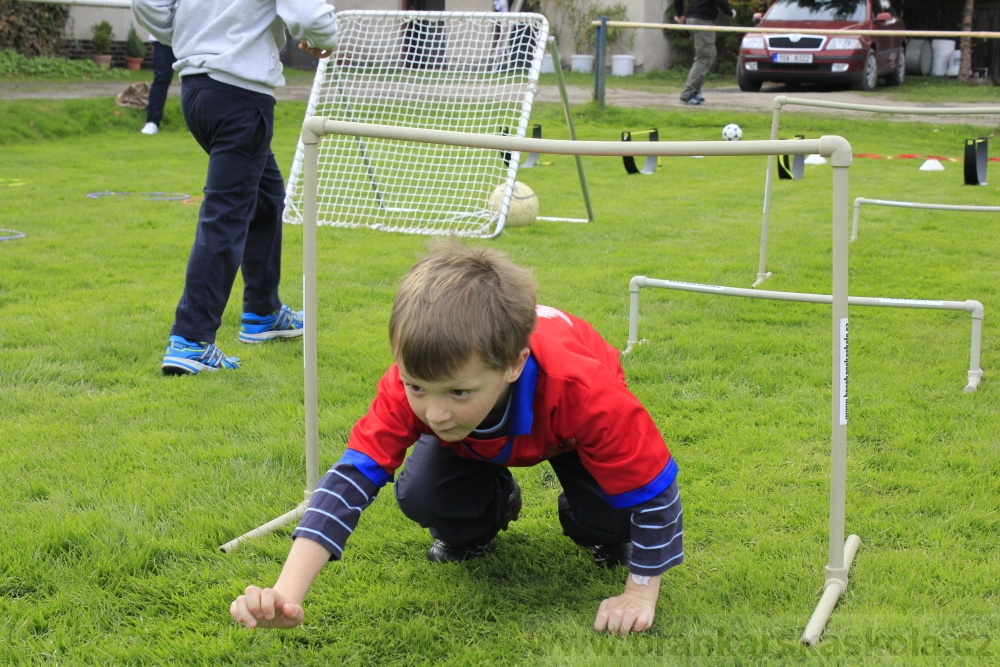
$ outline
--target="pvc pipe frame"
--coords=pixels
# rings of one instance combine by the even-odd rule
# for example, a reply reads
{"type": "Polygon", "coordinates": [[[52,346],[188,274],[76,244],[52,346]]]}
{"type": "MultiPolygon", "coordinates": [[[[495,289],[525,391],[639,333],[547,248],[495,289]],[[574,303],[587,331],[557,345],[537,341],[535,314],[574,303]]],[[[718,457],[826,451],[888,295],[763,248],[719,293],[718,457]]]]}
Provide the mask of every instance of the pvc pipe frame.
{"type": "MultiPolygon", "coordinates": [[[[714,32],[747,34],[752,33],[771,34],[783,32],[779,29],[736,26],[701,26],[681,24],[665,24],[619,21],[609,21],[605,16],[591,22],[597,33],[596,39],[595,82],[593,99],[602,109],[605,105],[605,84],[604,57],[607,28],[622,28],[714,32]]],[[[897,36],[943,38],[975,38],[992,39],[1000,38],[1000,32],[917,31],[907,30],[842,30],[796,29],[795,34],[840,35],[897,36]]]]}
{"type": "MultiPolygon", "coordinates": [[[[639,299],[641,288],[651,287],[724,296],[730,296],[810,303],[832,303],[832,297],[828,295],[748,289],[677,281],[652,279],[644,276],[634,276],[630,282],[629,336],[623,354],[629,353],[640,340],[638,335],[639,299]]],[[[970,354],[970,365],[964,392],[971,393],[976,391],[984,374],[980,366],[982,327],[984,305],[976,300],[957,301],[898,299],[848,296],[848,304],[857,306],[926,309],[969,312],[972,320],[970,354]]]]}
{"type": "MultiPolygon", "coordinates": [[[[980,31],[931,31],[909,30],[853,30],[849,29],[831,30],[798,28],[793,31],[797,34],[869,36],[899,36],[914,37],[994,39],[1000,38],[1000,32],[980,31]]],[[[671,24],[619,21],[606,21],[606,27],[666,30],[745,33],[765,33],[770,34],[788,32],[781,29],[738,26],[701,26],[681,24],[671,24]]],[[[590,23],[595,26],[601,25],[602,21],[594,20],[590,23]]]]}
{"type": "MultiPolygon", "coordinates": [[[[854,555],[845,548],[847,383],[847,338],[848,169],[851,164],[851,146],[843,137],[825,136],[817,140],[722,142],[657,142],[645,151],[657,156],[687,156],[702,155],[725,156],[772,155],[793,153],[818,154],[829,158],[833,171],[833,271],[832,312],[831,494],[829,563],[826,569],[826,591],[807,629],[817,637],[821,634],[836,602],[847,587],[847,572],[854,555]]],[[[633,152],[634,147],[622,142],[550,140],[333,121],[312,116],[304,121],[301,135],[304,151],[303,279],[305,320],[304,333],[304,362],[307,499],[318,482],[318,393],[317,382],[316,215],[318,144],[322,137],[332,134],[372,137],[499,150],[557,154],[623,157],[633,152]]],[[[260,527],[259,531],[283,525],[297,510],[260,527]]],[[[847,544],[851,547],[859,539],[852,535],[847,544]]]]}
{"type": "Polygon", "coordinates": [[[1000,212],[1000,206],[984,206],[939,204],[908,202],[857,197],[854,201],[854,212],[850,242],[857,240],[861,206],[865,204],[894,207],[917,209],[944,210],[972,212],[1000,212]]]}
{"type": "MultiPolygon", "coordinates": [[[[564,116],[571,139],[575,141],[577,138],[559,53],[555,38],[549,37],[547,46],[552,58],[563,108],[564,116]]],[[[537,219],[558,222],[591,222],[595,220],[581,155],[575,155],[575,162],[581,189],[587,214],[587,219],[571,218],[545,217],[541,216],[537,219]]]]}
{"type": "MultiPolygon", "coordinates": [[[[318,213],[316,196],[318,185],[318,140],[325,133],[307,132],[304,125],[302,133],[303,147],[303,299],[305,313],[303,341],[306,460],[306,485],[303,502],[295,509],[220,546],[220,550],[226,553],[234,551],[246,540],[267,534],[300,519],[319,481],[318,428],[317,332],[314,314],[316,310],[316,224],[318,213]]],[[[552,55],[558,78],[565,116],[570,135],[575,141],[576,135],[558,52],[554,40],[550,39],[547,45],[552,55]]],[[[569,222],[587,222],[595,220],[581,157],[576,153],[576,165],[588,219],[562,218],[541,218],[569,222]]]]}
{"type": "Polygon", "coordinates": [[[311,142],[303,142],[303,298],[304,310],[303,339],[304,394],[305,448],[306,485],[303,501],[294,509],[220,546],[221,552],[228,553],[236,550],[241,544],[249,539],[262,536],[301,519],[319,480],[318,377],[318,357],[316,313],[317,296],[316,289],[316,269],[318,158],[318,139],[311,142]]]}
{"type": "MultiPolygon", "coordinates": [[[[790,105],[881,113],[920,115],[979,115],[1000,114],[1000,107],[963,108],[959,107],[951,108],[898,107],[835,102],[795,98],[779,95],[774,98],[770,140],[777,140],[781,111],[785,105],[790,105]]],[[[763,211],[758,270],[756,279],[752,286],[757,287],[773,275],[767,268],[767,252],[772,192],[776,159],[775,155],[769,155],[765,177],[763,211]]],[[[787,155],[798,151],[786,151],[787,155]]]]}

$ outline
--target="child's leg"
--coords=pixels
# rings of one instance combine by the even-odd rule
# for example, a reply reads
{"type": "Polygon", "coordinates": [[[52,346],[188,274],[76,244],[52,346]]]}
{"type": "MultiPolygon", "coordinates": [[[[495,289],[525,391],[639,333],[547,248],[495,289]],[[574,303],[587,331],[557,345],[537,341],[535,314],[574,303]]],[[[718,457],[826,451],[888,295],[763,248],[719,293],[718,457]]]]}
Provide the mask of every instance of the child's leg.
{"type": "Polygon", "coordinates": [[[508,524],[507,505],[515,486],[514,478],[506,468],[490,463],[459,457],[448,448],[439,445],[436,438],[424,436],[414,446],[394,486],[395,495],[400,508],[407,517],[430,530],[431,535],[453,547],[464,547],[486,545],[508,524]]]}
{"type": "Polygon", "coordinates": [[[165,103],[174,74],[172,66],[175,60],[171,47],[158,42],[153,42],[153,66],[154,78],[150,89],[147,107],[147,121],[159,125],[162,119],[165,103]]]}
{"type": "Polygon", "coordinates": [[[273,130],[273,109],[275,102],[272,96],[243,89],[216,81],[204,75],[194,75],[182,79],[182,108],[185,120],[193,136],[209,155],[208,169],[196,236],[187,267],[184,291],[176,311],[174,324],[170,333],[192,340],[213,343],[242,258],[250,223],[257,205],[259,183],[271,156],[270,143],[273,130]]]}
{"type": "Polygon", "coordinates": [[[597,482],[584,467],[577,453],[569,452],[549,460],[563,488],[563,493],[559,498],[559,518],[564,534],[581,546],[588,547],[625,543],[631,540],[630,523],[631,511],[615,508],[607,503],[597,482]]]}
{"type": "Polygon", "coordinates": [[[271,313],[281,308],[282,303],[278,294],[281,272],[282,228],[285,193],[283,177],[272,153],[267,159],[258,187],[256,208],[250,222],[241,265],[244,282],[243,312],[264,315],[271,313]]]}

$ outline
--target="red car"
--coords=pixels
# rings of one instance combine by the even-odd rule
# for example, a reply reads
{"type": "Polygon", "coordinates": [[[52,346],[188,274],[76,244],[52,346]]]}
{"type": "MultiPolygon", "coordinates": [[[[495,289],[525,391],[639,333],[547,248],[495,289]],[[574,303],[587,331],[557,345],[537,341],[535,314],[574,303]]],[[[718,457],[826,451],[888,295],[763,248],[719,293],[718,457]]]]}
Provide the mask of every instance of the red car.
{"type": "Polygon", "coordinates": [[[769,29],[767,33],[747,33],[742,40],[737,67],[737,81],[742,91],[758,92],[765,81],[797,85],[809,83],[852,83],[857,90],[870,91],[875,90],[878,77],[885,77],[888,85],[901,85],[905,76],[905,39],[901,35],[864,36],[801,34],[795,30],[834,30],[901,31],[906,27],[889,0],[776,0],[766,13],[753,15],[758,27],[769,29]]]}

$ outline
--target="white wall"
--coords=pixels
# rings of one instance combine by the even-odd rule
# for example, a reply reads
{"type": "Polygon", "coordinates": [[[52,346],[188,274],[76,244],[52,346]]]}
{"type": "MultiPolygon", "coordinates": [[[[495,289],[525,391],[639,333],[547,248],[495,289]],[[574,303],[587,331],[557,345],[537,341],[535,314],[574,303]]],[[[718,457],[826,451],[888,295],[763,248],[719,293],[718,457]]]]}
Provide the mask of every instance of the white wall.
{"type": "MultiPolygon", "coordinates": [[[[71,39],[91,39],[91,25],[107,19],[113,26],[115,40],[121,41],[125,39],[132,24],[131,10],[125,9],[72,6],[64,37],[71,39]]],[[[649,29],[637,29],[631,53],[637,56],[637,66],[643,71],[667,68],[670,63],[668,43],[661,30],[649,29]]],[[[605,3],[624,2],[628,7],[629,20],[648,23],[661,23],[667,6],[674,4],[672,0],[604,0],[605,3]]],[[[337,10],[357,9],[396,10],[402,8],[403,0],[333,0],[337,10]]],[[[492,0],[446,0],[445,8],[449,11],[492,11],[492,0]]],[[[573,49],[572,37],[567,25],[563,26],[562,34],[556,34],[562,60],[567,64],[573,49]]],[[[559,28],[558,16],[549,16],[553,32],[559,28]]],[[[140,28],[139,33],[144,39],[148,34],[140,28]]],[[[617,47],[612,53],[622,52],[617,47]]]]}
{"type": "MultiPolygon", "coordinates": [[[[649,29],[636,30],[636,37],[634,52],[637,56],[637,61],[644,66],[643,71],[666,69],[671,65],[669,43],[665,36],[663,30],[649,29]]],[[[635,4],[642,5],[633,16],[630,8],[630,15],[636,22],[655,23],[663,23],[664,13],[668,6],[673,6],[672,0],[635,0],[635,4]]]]}
{"type": "MultiPolygon", "coordinates": [[[[124,41],[132,24],[131,9],[104,8],[77,6],[71,6],[69,17],[65,28],[64,37],[70,39],[89,40],[92,36],[91,26],[103,20],[107,20],[113,27],[113,41],[124,41]]],[[[140,29],[139,35],[145,37],[147,33],[140,29]]]]}
{"type": "MultiPolygon", "coordinates": [[[[634,29],[634,43],[629,52],[636,56],[636,65],[644,71],[667,68],[670,64],[669,47],[662,30],[650,29],[634,29]]],[[[628,7],[628,21],[648,23],[662,23],[666,8],[673,5],[673,0],[594,0],[600,4],[609,5],[621,2],[628,7]]],[[[551,29],[556,35],[563,64],[568,64],[574,49],[571,26],[557,15],[549,16],[551,29]]],[[[620,46],[616,45],[611,48],[612,54],[625,52],[620,46]]],[[[543,12],[547,10],[547,4],[543,1],[543,12]]]]}
{"type": "MultiPolygon", "coordinates": [[[[131,10],[127,9],[71,6],[64,38],[85,40],[91,38],[91,26],[103,20],[107,20],[112,24],[115,41],[124,41],[132,24],[131,10]]],[[[350,9],[399,10],[403,5],[403,0],[333,0],[332,2],[338,11],[350,9]]],[[[492,0],[446,0],[446,10],[451,11],[492,11],[492,0]]],[[[149,34],[139,27],[138,32],[143,39],[149,34]]]]}

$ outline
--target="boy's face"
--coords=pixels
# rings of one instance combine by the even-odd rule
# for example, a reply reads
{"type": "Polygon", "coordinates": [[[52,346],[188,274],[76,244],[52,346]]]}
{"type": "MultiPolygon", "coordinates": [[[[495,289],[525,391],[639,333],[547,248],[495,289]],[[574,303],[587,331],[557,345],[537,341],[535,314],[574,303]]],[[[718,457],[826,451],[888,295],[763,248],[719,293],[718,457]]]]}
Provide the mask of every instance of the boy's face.
{"type": "Polygon", "coordinates": [[[410,407],[421,421],[431,428],[439,439],[446,442],[454,442],[462,440],[484,421],[494,407],[502,406],[507,397],[510,385],[521,375],[529,350],[525,347],[515,365],[504,371],[486,368],[477,353],[451,377],[435,382],[425,381],[408,374],[404,366],[396,360],[410,407]]]}

